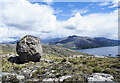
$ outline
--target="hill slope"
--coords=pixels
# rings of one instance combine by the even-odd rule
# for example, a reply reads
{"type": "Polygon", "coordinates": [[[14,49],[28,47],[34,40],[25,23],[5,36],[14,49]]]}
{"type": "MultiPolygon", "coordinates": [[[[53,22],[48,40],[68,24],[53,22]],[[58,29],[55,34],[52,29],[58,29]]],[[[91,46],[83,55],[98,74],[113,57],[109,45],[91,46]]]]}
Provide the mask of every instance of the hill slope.
{"type": "MultiPolygon", "coordinates": [[[[65,48],[64,47],[54,46],[46,44],[42,44],[43,54],[44,55],[53,56],[64,57],[68,57],[74,55],[82,55],[80,54],[84,55],[88,55],[87,56],[89,55],[87,54],[76,51],[65,48]]],[[[1,51],[0,54],[12,54],[12,53],[16,54],[16,44],[0,44],[1,51]]]]}
{"type": "Polygon", "coordinates": [[[64,38],[61,40],[54,42],[48,43],[51,45],[55,45],[62,46],[67,48],[76,49],[81,49],[90,48],[99,47],[110,46],[114,46],[118,45],[118,40],[106,39],[108,38],[100,37],[91,38],[89,37],[82,37],[74,35],[72,36],[71,36],[64,38]]]}

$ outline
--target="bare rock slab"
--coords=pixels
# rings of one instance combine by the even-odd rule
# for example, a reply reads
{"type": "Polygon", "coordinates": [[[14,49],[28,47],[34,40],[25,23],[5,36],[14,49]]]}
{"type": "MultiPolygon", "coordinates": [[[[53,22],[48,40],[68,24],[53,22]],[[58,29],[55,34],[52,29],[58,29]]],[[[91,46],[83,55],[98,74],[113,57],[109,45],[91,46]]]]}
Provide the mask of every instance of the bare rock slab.
{"type": "Polygon", "coordinates": [[[93,74],[89,76],[87,80],[88,80],[88,83],[92,83],[103,82],[110,83],[108,82],[113,83],[114,83],[113,79],[114,79],[112,75],[103,73],[93,73],[93,74]]]}

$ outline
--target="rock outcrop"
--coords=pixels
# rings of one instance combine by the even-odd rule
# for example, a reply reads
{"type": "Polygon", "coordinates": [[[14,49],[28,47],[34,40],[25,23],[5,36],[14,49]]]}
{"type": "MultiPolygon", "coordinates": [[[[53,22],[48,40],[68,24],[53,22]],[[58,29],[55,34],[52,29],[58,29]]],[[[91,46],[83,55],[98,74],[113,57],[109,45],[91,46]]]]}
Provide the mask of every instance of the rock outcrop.
{"type": "Polygon", "coordinates": [[[0,79],[1,77],[0,82],[5,83],[23,83],[25,80],[25,76],[21,75],[19,75],[16,73],[11,73],[4,72],[0,73],[0,79]]]}
{"type": "Polygon", "coordinates": [[[16,50],[19,56],[20,63],[21,62],[25,62],[32,61],[36,62],[39,61],[42,55],[42,48],[40,42],[40,38],[29,35],[26,35],[26,36],[20,39],[17,43],[17,45],[16,50]]]}
{"type": "Polygon", "coordinates": [[[93,73],[93,74],[89,76],[87,80],[88,80],[88,83],[96,83],[96,81],[102,81],[100,82],[107,81],[107,83],[111,82],[112,80],[113,82],[113,76],[109,74],[101,73],[93,73]]]}

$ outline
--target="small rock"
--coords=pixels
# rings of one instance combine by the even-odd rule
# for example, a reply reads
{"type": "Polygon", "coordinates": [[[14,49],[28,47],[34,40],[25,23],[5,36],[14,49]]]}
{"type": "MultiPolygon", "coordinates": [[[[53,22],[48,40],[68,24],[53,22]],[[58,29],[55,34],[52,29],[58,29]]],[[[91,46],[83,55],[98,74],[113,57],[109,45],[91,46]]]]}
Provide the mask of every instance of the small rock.
{"type": "Polygon", "coordinates": [[[52,70],[50,71],[53,73],[56,71],[52,70]]]}
{"type": "Polygon", "coordinates": [[[72,77],[72,75],[67,75],[60,77],[60,80],[61,82],[64,81],[64,80],[72,77]]]}
{"type": "Polygon", "coordinates": [[[68,64],[70,64],[70,62],[68,61],[65,62],[68,64]]]}
{"type": "Polygon", "coordinates": [[[42,59],[40,60],[48,63],[52,63],[54,61],[46,59],[42,59]]]}
{"type": "Polygon", "coordinates": [[[28,68],[22,68],[24,69],[20,70],[20,74],[25,76],[26,78],[30,78],[32,75],[32,70],[26,69],[28,68]]]}
{"type": "Polygon", "coordinates": [[[16,81],[20,81],[18,82],[23,81],[24,81],[25,77],[26,76],[15,74],[17,73],[11,73],[3,72],[1,73],[0,74],[0,78],[4,78],[2,80],[4,81],[8,81],[9,83],[10,80],[13,81],[11,80],[16,81]],[[5,76],[6,78],[3,77],[5,76]]]}
{"type": "Polygon", "coordinates": [[[28,63],[33,64],[35,63],[31,61],[28,63]]]}
{"type": "Polygon", "coordinates": [[[73,55],[73,58],[76,58],[83,57],[83,55],[73,55]]]}
{"type": "Polygon", "coordinates": [[[19,55],[12,54],[7,57],[15,57],[19,55]]]}
{"type": "Polygon", "coordinates": [[[55,83],[59,81],[58,78],[45,78],[47,79],[43,79],[42,83],[46,83],[50,82],[51,83],[55,83]]]}

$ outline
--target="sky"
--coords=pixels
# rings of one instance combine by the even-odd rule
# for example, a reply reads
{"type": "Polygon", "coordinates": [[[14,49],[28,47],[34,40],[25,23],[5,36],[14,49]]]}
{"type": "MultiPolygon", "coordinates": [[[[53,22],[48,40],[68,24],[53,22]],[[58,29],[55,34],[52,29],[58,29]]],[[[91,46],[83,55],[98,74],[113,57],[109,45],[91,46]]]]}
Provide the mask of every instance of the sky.
{"type": "Polygon", "coordinates": [[[82,36],[95,37],[104,37],[112,39],[117,39],[118,37],[118,1],[120,0],[102,1],[103,2],[98,1],[92,2],[87,1],[85,2],[67,2],[69,1],[63,2],[55,2],[52,0],[44,0],[41,2],[30,1],[24,0],[15,0],[17,1],[11,0],[5,0],[5,2],[0,2],[0,11],[1,9],[0,16],[0,43],[3,42],[15,41],[17,39],[26,35],[31,35],[39,37],[44,39],[47,38],[60,38],[69,36],[74,35],[82,36]]]}

